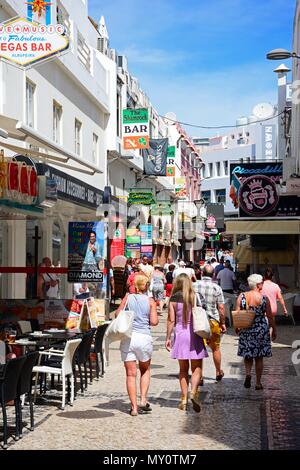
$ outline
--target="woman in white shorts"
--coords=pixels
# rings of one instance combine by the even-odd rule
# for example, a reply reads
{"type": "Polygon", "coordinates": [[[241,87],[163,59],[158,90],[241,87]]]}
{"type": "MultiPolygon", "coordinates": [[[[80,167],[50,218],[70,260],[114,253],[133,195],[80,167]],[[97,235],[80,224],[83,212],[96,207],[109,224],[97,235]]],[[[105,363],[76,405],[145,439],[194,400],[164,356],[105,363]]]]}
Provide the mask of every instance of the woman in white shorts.
{"type": "Polygon", "coordinates": [[[130,416],[138,416],[137,393],[136,379],[137,373],[137,360],[141,374],[140,381],[140,392],[141,396],[140,405],[140,412],[152,412],[150,405],[147,401],[147,395],[150,383],[150,366],[153,349],[152,345],[151,326],[156,326],[158,322],[157,310],[155,301],[147,296],[147,292],[149,285],[148,279],[144,276],[136,276],[134,282],[135,284],[136,294],[127,294],[124,298],[116,313],[116,317],[124,308],[128,299],[127,306],[128,310],[134,311],[133,330],[131,338],[122,340],[120,345],[121,357],[126,370],[126,382],[128,394],[131,402],[130,416]]]}

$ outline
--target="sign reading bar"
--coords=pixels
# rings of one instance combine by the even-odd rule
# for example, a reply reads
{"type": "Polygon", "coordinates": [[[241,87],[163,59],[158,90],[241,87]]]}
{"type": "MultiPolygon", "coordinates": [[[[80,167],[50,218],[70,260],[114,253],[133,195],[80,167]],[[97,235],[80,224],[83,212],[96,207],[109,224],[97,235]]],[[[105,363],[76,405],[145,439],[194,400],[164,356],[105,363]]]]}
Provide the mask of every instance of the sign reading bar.
{"type": "Polygon", "coordinates": [[[123,110],[123,123],[122,127],[123,143],[123,149],[128,150],[145,149],[149,148],[150,132],[149,118],[149,114],[148,109],[127,109],[123,110]]]}

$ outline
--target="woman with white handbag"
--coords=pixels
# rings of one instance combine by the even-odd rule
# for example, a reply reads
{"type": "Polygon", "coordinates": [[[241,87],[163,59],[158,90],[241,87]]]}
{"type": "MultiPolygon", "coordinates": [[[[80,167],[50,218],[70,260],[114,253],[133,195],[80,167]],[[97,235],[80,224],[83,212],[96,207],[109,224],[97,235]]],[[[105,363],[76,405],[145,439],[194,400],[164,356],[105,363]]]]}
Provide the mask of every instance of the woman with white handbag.
{"type": "Polygon", "coordinates": [[[192,312],[195,306],[195,294],[191,280],[186,274],[181,274],[175,279],[169,305],[166,342],[165,345],[168,351],[172,350],[171,357],[178,360],[180,371],[180,384],[182,395],[179,409],[183,411],[187,410],[189,382],[189,368],[191,364],[192,376],[190,398],[195,412],[199,413],[201,409],[200,405],[198,389],[202,374],[202,360],[209,356],[204,345],[203,339],[194,332],[193,317],[192,312]],[[171,343],[171,336],[175,328],[175,338],[173,347],[171,343]]]}
{"type": "Polygon", "coordinates": [[[129,311],[134,312],[132,328],[132,334],[130,338],[125,337],[121,340],[120,347],[122,361],[124,362],[126,373],[126,382],[128,394],[131,402],[130,416],[137,416],[139,411],[143,413],[152,411],[150,404],[147,401],[147,395],[150,383],[150,367],[152,354],[153,350],[151,332],[151,326],[158,326],[158,318],[156,305],[155,301],[147,296],[147,292],[149,287],[149,280],[144,276],[136,276],[134,282],[135,284],[136,294],[127,294],[124,298],[116,313],[116,317],[127,307],[129,311]],[[137,376],[137,360],[139,364],[140,376],[140,406],[138,411],[136,378],[137,376]]]}

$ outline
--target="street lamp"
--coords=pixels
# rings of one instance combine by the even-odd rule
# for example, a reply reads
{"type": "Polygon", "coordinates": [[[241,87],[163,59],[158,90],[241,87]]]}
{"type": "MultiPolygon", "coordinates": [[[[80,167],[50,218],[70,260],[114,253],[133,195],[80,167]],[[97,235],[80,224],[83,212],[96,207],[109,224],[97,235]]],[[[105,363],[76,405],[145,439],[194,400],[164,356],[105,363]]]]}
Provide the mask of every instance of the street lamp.
{"type": "Polygon", "coordinates": [[[299,57],[295,52],[286,51],[288,50],[284,49],[278,48],[280,49],[275,49],[269,52],[266,56],[268,60],[283,60],[291,58],[295,58],[300,59],[300,55],[299,57]]]}

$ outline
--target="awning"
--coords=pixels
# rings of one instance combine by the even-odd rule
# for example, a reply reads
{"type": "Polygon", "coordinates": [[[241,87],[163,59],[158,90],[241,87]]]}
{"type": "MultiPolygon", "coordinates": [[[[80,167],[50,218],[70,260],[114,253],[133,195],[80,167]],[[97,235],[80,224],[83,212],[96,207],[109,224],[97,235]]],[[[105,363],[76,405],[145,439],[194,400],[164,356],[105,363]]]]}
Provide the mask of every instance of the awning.
{"type": "Polygon", "coordinates": [[[263,265],[268,265],[272,264],[277,265],[293,265],[296,261],[296,254],[292,251],[281,251],[277,250],[269,251],[257,251],[253,252],[251,248],[244,246],[239,245],[234,251],[234,257],[239,266],[242,265],[252,264],[255,261],[256,264],[263,265]]]}
{"type": "Polygon", "coordinates": [[[281,220],[266,219],[264,220],[226,220],[226,231],[224,235],[279,235],[300,234],[300,219],[293,220],[279,219],[281,220]]]}

